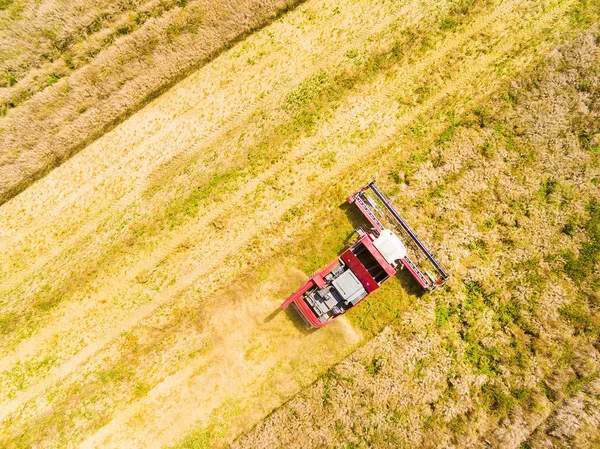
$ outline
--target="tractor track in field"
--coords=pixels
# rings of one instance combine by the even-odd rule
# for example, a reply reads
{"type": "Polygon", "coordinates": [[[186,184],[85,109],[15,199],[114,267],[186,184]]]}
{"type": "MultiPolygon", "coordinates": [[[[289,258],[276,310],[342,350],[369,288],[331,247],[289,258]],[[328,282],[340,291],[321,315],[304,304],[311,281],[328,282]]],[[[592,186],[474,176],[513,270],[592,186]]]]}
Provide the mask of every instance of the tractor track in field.
{"type": "MultiPolygon", "coordinates": [[[[478,65],[474,64],[445,81],[444,87],[425,102],[395,121],[384,113],[371,117],[371,124],[377,120],[391,124],[387,128],[378,130],[381,136],[372,140],[360,149],[336,147],[337,163],[310,181],[298,177],[292,190],[294,194],[288,200],[276,202],[277,192],[271,191],[274,206],[270,206],[254,216],[253,226],[248,226],[244,217],[237,221],[229,219],[225,230],[215,237],[207,237],[189,250],[189,259],[200,266],[189,270],[163,291],[151,294],[153,301],[135,310],[103,334],[102,338],[88,345],[15,398],[3,404],[0,416],[0,422],[25,407],[28,402],[44,393],[47,389],[75,373],[91,358],[108,346],[123,333],[136,326],[201,278],[213,281],[213,290],[236,275],[226,268],[218,268],[224,261],[238,253],[259,234],[268,232],[272,223],[277,224],[287,210],[306,202],[317,192],[326,189],[332,176],[343,179],[353,175],[353,168],[376,155],[384,157],[389,150],[383,150],[400,128],[414,121],[420,115],[432,110],[446,97],[459,94],[480,82],[478,95],[485,95],[485,73],[493,70],[494,62],[509,54],[514,47],[527,41],[551,24],[572,2],[568,1],[536,18],[530,26],[504,39],[493,51],[478,59],[478,65]],[[212,251],[202,259],[197,249],[204,243],[212,245],[212,251]]],[[[204,231],[215,220],[221,217],[228,218],[242,208],[259,185],[265,181],[283,177],[291,165],[297,164],[299,174],[306,168],[310,173],[310,165],[322,152],[320,144],[332,136],[343,133],[345,127],[365,110],[364,104],[355,109],[350,107],[337,117],[334,124],[326,123],[324,135],[312,138],[305,144],[298,146],[274,165],[254,178],[227,198],[225,202],[194,222],[186,224],[174,238],[156,248],[148,258],[137,263],[129,271],[127,281],[132,282],[140,273],[153,268],[165,260],[169,268],[178,268],[177,261],[169,262],[169,258],[182,243],[204,231]]],[[[417,81],[422,72],[426,72],[504,15],[513,13],[518,1],[501,4],[490,14],[477,18],[459,39],[452,39],[448,46],[442,45],[406,71],[395,74],[400,82],[409,76],[417,81]]],[[[96,216],[65,241],[67,247],[52,248],[16,279],[21,282],[59,257],[70,247],[97,229],[103,220],[109,219],[113,209],[126,209],[134,203],[140,190],[134,189],[122,196],[117,203],[96,216]]],[[[22,345],[17,352],[0,360],[0,368],[8,367],[24,356],[32,355],[54,330],[50,326],[22,345]],[[30,348],[23,353],[24,346],[30,348]]],[[[218,140],[223,129],[232,129],[253,116],[250,110],[235,117],[212,132],[213,139],[218,140]]],[[[112,166],[95,185],[106,182],[120,169],[112,166]]],[[[71,204],[82,198],[93,189],[86,187],[83,192],[76,192],[71,204]]],[[[132,416],[135,409],[122,411],[121,419],[126,420],[132,416]]],[[[379,87],[369,84],[358,88],[377,92],[379,87]]],[[[109,432],[105,430],[96,440],[92,437],[90,444],[106,438],[109,432]]],[[[61,208],[50,215],[56,220],[65,209],[61,208]]],[[[126,164],[133,163],[136,153],[127,156],[126,164]]],[[[160,177],[168,175],[168,164],[163,172],[156,173],[160,177]]],[[[22,231],[18,239],[25,239],[30,231],[22,231]]],[[[276,94],[272,98],[270,105],[279,104],[276,94]]],[[[378,102],[386,102],[377,98],[371,104],[374,110],[378,102]]],[[[109,292],[114,286],[110,281],[104,288],[109,292]]],[[[112,428],[118,428],[119,421],[111,422],[112,428]]],[[[190,148],[179,154],[193,153],[194,149],[190,148]]],[[[111,237],[120,231],[112,229],[111,237]]],[[[187,371],[179,376],[186,379],[187,371]]],[[[40,223],[35,232],[44,227],[40,223]]],[[[270,104],[265,100],[259,104],[270,104]]],[[[358,99],[363,98],[359,91],[358,99]]]]}
{"type": "MultiPolygon", "coordinates": [[[[74,370],[88,358],[121,333],[123,329],[130,328],[143,317],[150,313],[171,297],[169,293],[178,291],[178,287],[168,289],[168,293],[159,295],[151,304],[140,311],[134,313],[130,319],[126,319],[121,325],[107,335],[99,342],[85,348],[72,359],[55,371],[41,383],[37,383],[33,392],[27,391],[20,398],[28,399],[34,397],[57,379],[63,378],[74,370]]],[[[225,205],[214,208],[208,216],[204,216],[187,231],[182,233],[182,237],[176,240],[167,242],[167,247],[160,250],[157,254],[150,258],[151,262],[142,261],[133,272],[136,273],[155,266],[167,255],[171,253],[178,244],[190,236],[195,236],[200,229],[227,209],[233,210],[243,204],[243,197],[252,192],[255,185],[275,170],[271,170],[253,181],[244,189],[236,193],[235,197],[239,199],[241,204],[225,205]]],[[[31,355],[35,352],[36,343],[45,341],[55,332],[54,325],[41,332],[38,337],[27,341],[12,355],[4,357],[0,362],[0,366],[5,369],[24,356],[31,355]]],[[[80,238],[86,238],[86,233],[95,229],[100,221],[110,215],[112,208],[105,213],[96,218],[88,224],[84,225],[84,229],[67,240],[67,244],[76,242],[80,238]]],[[[40,269],[69,248],[60,247],[38,260],[34,269],[40,269]]],[[[16,409],[21,400],[16,400],[3,408],[1,416],[7,416],[10,410],[16,409]]],[[[196,272],[185,276],[176,285],[188,285],[191,278],[199,276],[202,272],[196,272]]],[[[128,205],[137,192],[132,191],[120,200],[120,204],[128,205]]],[[[96,184],[104,183],[109,174],[118,171],[117,167],[108,170],[96,184]]],[[[129,156],[126,162],[130,163],[134,160],[136,155],[134,154],[129,156]]],[[[279,172],[285,170],[285,164],[279,164],[279,172]]],[[[12,282],[22,280],[17,277],[11,277],[12,282]]],[[[274,102],[280,101],[276,96],[274,102]]],[[[59,167],[57,173],[60,173],[61,167],[59,167]]],[[[298,155],[291,155],[292,159],[298,155]]],[[[76,156],[73,161],[78,161],[76,156]]],[[[86,312],[84,308],[82,315],[86,312]]],[[[252,112],[246,115],[250,116],[252,112]]],[[[56,215],[60,213],[62,208],[56,215]]]]}

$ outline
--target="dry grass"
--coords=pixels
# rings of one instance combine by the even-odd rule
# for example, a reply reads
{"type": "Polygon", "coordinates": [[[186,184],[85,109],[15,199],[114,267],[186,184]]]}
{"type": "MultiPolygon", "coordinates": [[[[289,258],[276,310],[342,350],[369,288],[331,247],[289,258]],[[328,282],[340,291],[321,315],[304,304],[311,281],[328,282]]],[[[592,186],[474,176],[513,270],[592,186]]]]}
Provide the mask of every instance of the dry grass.
{"type": "MultiPolygon", "coordinates": [[[[574,13],[582,6],[583,18],[594,17],[594,8],[571,0],[550,3],[482,1],[460,3],[432,1],[408,2],[345,0],[336,3],[308,2],[231,48],[155,100],[0,208],[0,447],[124,447],[174,445],[218,448],[310,383],[355,348],[362,335],[369,338],[419,302],[405,277],[391,282],[346,319],[314,334],[303,334],[294,315],[272,313],[283,298],[301,284],[305,275],[330,260],[349,238],[355,216],[338,206],[355,187],[377,176],[386,188],[455,274],[456,288],[445,296],[447,308],[436,311],[432,303],[416,315],[415,324],[437,321],[445,329],[458,318],[451,309],[465,293],[460,283],[465,255],[481,246],[472,236],[501,229],[491,216],[460,232],[446,227],[476,214],[443,206],[461,177],[451,173],[463,159],[443,161],[440,144],[479,158],[472,146],[455,146],[454,139],[478,131],[478,120],[470,129],[457,123],[486,97],[582,28],[574,13]],[[410,187],[396,185],[393,179],[410,181],[410,187]]],[[[489,184],[480,169],[463,194],[474,198],[489,184]]],[[[541,202],[541,181],[551,200],[559,188],[545,177],[531,187],[541,202]]],[[[589,324],[576,308],[562,312],[585,327],[589,324]]],[[[442,339],[445,331],[430,328],[432,338],[442,339]]],[[[585,234],[575,220],[577,244],[585,234]]]]}
{"type": "Polygon", "coordinates": [[[529,437],[527,441],[522,445],[523,449],[567,447],[576,449],[583,448],[596,448],[600,446],[600,412],[600,381],[597,377],[588,383],[582,386],[581,390],[576,392],[556,408],[550,417],[539,426],[529,437]]]}
{"type": "MultiPolygon", "coordinates": [[[[597,186],[600,179],[600,35],[596,26],[556,52],[525,76],[505,85],[500,93],[460,115],[451,117],[445,131],[419,139],[420,157],[405,157],[403,163],[388,165],[390,177],[386,184],[409,215],[431,223],[440,239],[441,253],[451,261],[453,277],[445,289],[409,305],[378,298],[399,311],[392,325],[234,443],[232,448],[403,447],[595,447],[599,439],[597,381],[600,370],[600,304],[598,295],[600,250],[600,197],[597,186]],[[405,198],[409,191],[417,200],[405,198]]],[[[370,312],[362,308],[350,319],[360,325],[370,312]]],[[[425,119],[424,129],[433,121],[425,119]]]]}
{"type": "Polygon", "coordinates": [[[250,32],[265,24],[297,2],[289,0],[260,1],[242,0],[219,2],[192,0],[87,1],[57,2],[53,0],[38,2],[20,0],[6,3],[0,13],[0,204],[8,200],[110,129],[144,104],[250,32]]]}

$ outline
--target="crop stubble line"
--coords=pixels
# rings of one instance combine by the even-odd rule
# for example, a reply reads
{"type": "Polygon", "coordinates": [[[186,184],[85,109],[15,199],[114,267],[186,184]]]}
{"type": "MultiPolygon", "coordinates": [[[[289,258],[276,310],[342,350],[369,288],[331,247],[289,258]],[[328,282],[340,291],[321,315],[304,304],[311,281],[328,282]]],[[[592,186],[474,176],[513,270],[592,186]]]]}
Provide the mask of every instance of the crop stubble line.
{"type": "MultiPolygon", "coordinates": [[[[99,213],[91,220],[86,221],[75,233],[71,235],[59,246],[51,246],[47,252],[37,259],[34,264],[21,271],[18,277],[12,275],[0,287],[6,286],[9,282],[13,285],[19,283],[27,277],[40,269],[67,250],[77,242],[92,234],[94,229],[98,227],[103,219],[114,218],[116,210],[125,210],[139,198],[140,192],[145,187],[143,185],[132,189],[119,199],[117,203],[113,203],[109,207],[101,209],[99,213]]],[[[122,166],[128,165],[139,155],[135,152],[131,152],[127,157],[104,172],[102,178],[98,179],[96,184],[77,190],[78,198],[73,200],[74,203],[97,186],[109,180],[111,176],[122,170],[122,166]]],[[[40,221],[37,227],[32,230],[23,231],[17,239],[21,240],[30,234],[37,232],[42,228],[47,226],[47,221],[40,221]]],[[[70,207],[72,203],[67,203],[64,207],[58,209],[51,219],[58,220],[61,214],[70,207]]],[[[212,141],[218,140],[218,135],[224,131],[219,127],[212,132],[212,141]]],[[[169,157],[165,156],[163,159],[157,160],[157,165],[167,161],[169,157]]],[[[197,147],[191,148],[187,147],[184,152],[198,151],[197,147]]],[[[252,110],[245,112],[247,117],[251,116],[253,111],[252,110]]],[[[115,235],[122,230],[113,227],[115,235]]],[[[205,146],[210,146],[212,142],[208,141],[205,146]]],[[[233,123],[230,128],[233,129],[233,123]]]]}
{"type": "MultiPolygon", "coordinates": [[[[68,250],[78,242],[93,234],[96,229],[101,225],[101,220],[110,219],[120,220],[120,216],[116,218],[115,210],[119,212],[124,211],[131,206],[139,197],[141,188],[131,190],[119,199],[117,203],[101,210],[102,212],[96,215],[93,220],[86,221],[75,233],[70,235],[60,246],[52,246],[49,251],[36,259],[36,262],[20,272],[19,276],[12,275],[6,280],[4,285],[0,283],[0,287],[18,284],[36,272],[68,250]]],[[[113,236],[122,232],[117,226],[111,228],[113,236]]],[[[41,228],[46,224],[40,223],[38,227],[41,228]]],[[[148,212],[145,214],[151,216],[153,212],[148,212]]],[[[57,211],[57,218],[59,214],[62,211],[57,211]]],[[[128,159],[134,159],[133,155],[128,159]]],[[[125,161],[124,164],[126,164],[131,161],[125,161]]],[[[143,208],[140,204],[138,208],[143,208]]]]}
{"type": "MultiPolygon", "coordinates": [[[[129,319],[123,322],[103,340],[87,347],[38,384],[34,388],[27,391],[8,405],[0,415],[0,421],[10,414],[22,404],[36,396],[53,383],[69,375],[86,360],[116,338],[123,332],[132,327],[142,319],[150,315],[156,308],[165,303],[175,295],[185,289],[204,273],[200,270],[195,270],[187,274],[155,299],[152,303],[142,307],[142,313],[137,313],[129,319]]],[[[410,116],[416,117],[435,105],[437,101],[458,88],[451,85],[437,95],[427,103],[427,108],[424,104],[410,116]]],[[[560,11],[568,6],[571,2],[563,2],[563,8],[558,8],[547,13],[537,21],[538,25],[543,24],[553,19],[560,11]]],[[[477,71],[472,67],[470,76],[463,75],[461,85],[466,83],[476,75],[477,71]]],[[[361,150],[362,155],[375,150],[380,143],[376,143],[370,150],[361,150]]],[[[503,43],[503,48],[510,48],[510,45],[506,39],[503,43]]],[[[493,58],[490,53],[486,58],[492,60],[493,58]]],[[[404,122],[409,123],[411,118],[406,118],[404,122]]],[[[352,163],[348,162],[345,166],[350,167],[352,163]]],[[[328,183],[326,179],[319,185],[328,183]]],[[[341,171],[345,167],[339,167],[341,171]]],[[[367,159],[365,156],[360,159],[367,159]]]]}

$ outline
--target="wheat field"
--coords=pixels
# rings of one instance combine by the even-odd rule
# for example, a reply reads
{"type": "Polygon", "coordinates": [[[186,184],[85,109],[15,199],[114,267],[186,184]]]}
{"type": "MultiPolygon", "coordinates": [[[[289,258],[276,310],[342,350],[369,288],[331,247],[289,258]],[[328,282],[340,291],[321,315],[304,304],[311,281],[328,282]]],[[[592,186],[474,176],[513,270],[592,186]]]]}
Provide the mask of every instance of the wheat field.
{"type": "Polygon", "coordinates": [[[588,1],[390,1],[342,0],[331,4],[309,0],[231,46],[0,207],[0,447],[271,447],[372,446],[492,444],[502,447],[541,443],[532,428],[559,413],[561,401],[592,389],[598,361],[592,342],[598,337],[596,209],[598,178],[598,2],[588,1]],[[453,275],[447,288],[423,297],[406,276],[400,276],[343,319],[310,334],[292,312],[278,312],[278,305],[315,270],[333,258],[351,237],[356,215],[342,205],[347,194],[374,177],[453,275]],[[289,430],[305,428],[332,406],[345,405],[375,432],[358,435],[362,428],[332,415],[327,428],[307,430],[303,440],[289,430]],[[360,405],[359,397],[371,397],[374,411],[360,405]],[[397,412],[392,419],[376,408],[381,404],[397,412]]]}
{"type": "Polygon", "coordinates": [[[13,0],[5,0],[0,6],[0,204],[11,198],[113,127],[145,104],[244,36],[266,24],[296,3],[285,0],[266,1],[246,0],[215,2],[196,0],[102,0],[98,2],[79,0],[70,2],[13,0]]]}

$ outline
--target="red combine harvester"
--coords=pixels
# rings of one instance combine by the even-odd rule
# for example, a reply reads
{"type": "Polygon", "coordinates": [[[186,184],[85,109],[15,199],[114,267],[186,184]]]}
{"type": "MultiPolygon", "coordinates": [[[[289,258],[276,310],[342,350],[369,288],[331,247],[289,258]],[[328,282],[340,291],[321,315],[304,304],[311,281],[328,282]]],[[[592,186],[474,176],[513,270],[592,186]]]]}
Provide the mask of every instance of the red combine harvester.
{"type": "Polygon", "coordinates": [[[347,198],[348,202],[356,205],[371,225],[371,230],[356,229],[358,237],[339,257],[323,269],[317,272],[297,291],[282,304],[282,308],[292,305],[310,326],[317,328],[324,326],[354,307],[388,279],[396,274],[397,270],[405,267],[425,290],[430,291],[443,284],[448,276],[431,253],[417,237],[390,202],[377,187],[374,181],[347,198]]]}

